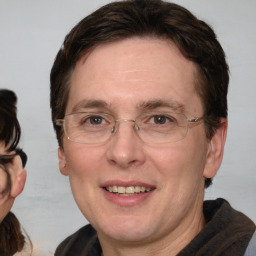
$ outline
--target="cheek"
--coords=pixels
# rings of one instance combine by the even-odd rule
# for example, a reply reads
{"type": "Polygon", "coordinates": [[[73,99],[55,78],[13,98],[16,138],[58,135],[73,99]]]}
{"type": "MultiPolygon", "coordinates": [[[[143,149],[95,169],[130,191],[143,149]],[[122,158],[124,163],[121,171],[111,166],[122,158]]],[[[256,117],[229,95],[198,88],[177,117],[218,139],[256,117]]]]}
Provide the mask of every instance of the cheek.
{"type": "Polygon", "coordinates": [[[2,192],[3,193],[7,186],[7,174],[5,172],[1,167],[0,170],[0,196],[2,192]]]}
{"type": "Polygon", "coordinates": [[[148,150],[148,154],[151,164],[159,171],[160,175],[165,177],[165,183],[172,183],[174,188],[179,184],[183,185],[186,183],[192,183],[193,181],[197,181],[203,178],[203,174],[206,158],[206,147],[204,141],[199,139],[198,140],[194,139],[190,140],[187,138],[185,140],[171,144],[167,148],[167,146],[156,149],[148,150]]]}
{"type": "Polygon", "coordinates": [[[86,180],[90,177],[96,176],[94,175],[99,172],[102,165],[102,161],[104,154],[103,149],[94,147],[93,146],[87,147],[85,145],[81,145],[72,143],[72,144],[65,148],[65,154],[68,171],[68,174],[71,180],[76,178],[80,179],[80,181],[86,180]]]}

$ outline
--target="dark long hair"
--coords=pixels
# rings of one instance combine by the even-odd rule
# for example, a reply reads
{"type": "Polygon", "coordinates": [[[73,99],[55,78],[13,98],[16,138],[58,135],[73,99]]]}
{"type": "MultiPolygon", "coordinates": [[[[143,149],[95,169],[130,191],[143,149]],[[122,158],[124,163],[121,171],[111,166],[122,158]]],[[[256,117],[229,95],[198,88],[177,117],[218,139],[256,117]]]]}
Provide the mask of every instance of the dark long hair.
{"type": "MultiPolygon", "coordinates": [[[[5,165],[13,161],[13,157],[17,154],[21,156],[23,167],[25,166],[27,159],[26,154],[22,150],[17,148],[20,138],[21,133],[21,129],[19,123],[17,119],[17,113],[16,106],[17,98],[14,92],[6,89],[0,89],[0,142],[3,142],[8,152],[14,151],[15,153],[4,155],[0,155],[0,167],[7,175],[7,181],[6,188],[2,191],[1,196],[9,195],[12,186],[10,174],[5,165]]],[[[15,215],[11,212],[9,212],[0,225],[0,256],[10,256],[18,252],[22,251],[25,244],[26,239],[23,234],[21,226],[18,220],[15,215]]],[[[28,238],[30,245],[31,243],[29,236],[28,238]]]]}

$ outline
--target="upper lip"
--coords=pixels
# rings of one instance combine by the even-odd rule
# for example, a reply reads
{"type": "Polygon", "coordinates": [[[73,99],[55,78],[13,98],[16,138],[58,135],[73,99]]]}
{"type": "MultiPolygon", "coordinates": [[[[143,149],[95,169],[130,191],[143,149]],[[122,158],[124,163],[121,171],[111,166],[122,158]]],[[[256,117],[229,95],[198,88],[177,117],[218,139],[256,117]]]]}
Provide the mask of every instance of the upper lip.
{"type": "Polygon", "coordinates": [[[155,186],[154,185],[139,181],[133,180],[129,181],[115,180],[110,180],[108,181],[107,181],[101,184],[101,187],[118,186],[128,187],[131,186],[139,186],[153,189],[157,187],[155,186]]]}

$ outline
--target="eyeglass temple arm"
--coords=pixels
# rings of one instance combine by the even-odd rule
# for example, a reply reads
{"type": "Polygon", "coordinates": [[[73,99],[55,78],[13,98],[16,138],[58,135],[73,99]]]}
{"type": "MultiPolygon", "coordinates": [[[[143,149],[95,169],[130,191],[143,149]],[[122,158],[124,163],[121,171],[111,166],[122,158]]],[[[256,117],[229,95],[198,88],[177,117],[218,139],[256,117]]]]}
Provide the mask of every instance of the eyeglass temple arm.
{"type": "Polygon", "coordinates": [[[57,119],[56,118],[55,123],[57,126],[62,126],[63,122],[64,124],[64,119],[57,119]]]}
{"type": "Polygon", "coordinates": [[[204,119],[203,115],[202,117],[192,118],[194,119],[188,119],[188,122],[193,123],[199,122],[200,121],[204,119]]]}

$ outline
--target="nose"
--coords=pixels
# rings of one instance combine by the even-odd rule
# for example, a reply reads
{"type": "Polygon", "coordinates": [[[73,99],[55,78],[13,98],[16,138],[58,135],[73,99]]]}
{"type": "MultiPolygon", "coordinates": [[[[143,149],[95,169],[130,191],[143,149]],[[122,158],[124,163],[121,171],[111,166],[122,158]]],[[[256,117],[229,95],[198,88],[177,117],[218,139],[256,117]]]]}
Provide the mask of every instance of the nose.
{"type": "Polygon", "coordinates": [[[132,166],[142,164],[145,160],[145,155],[143,149],[143,143],[136,133],[136,126],[133,120],[117,120],[116,124],[112,132],[112,137],[109,143],[109,147],[107,153],[107,158],[110,163],[120,167],[123,169],[127,169],[132,166]]]}

